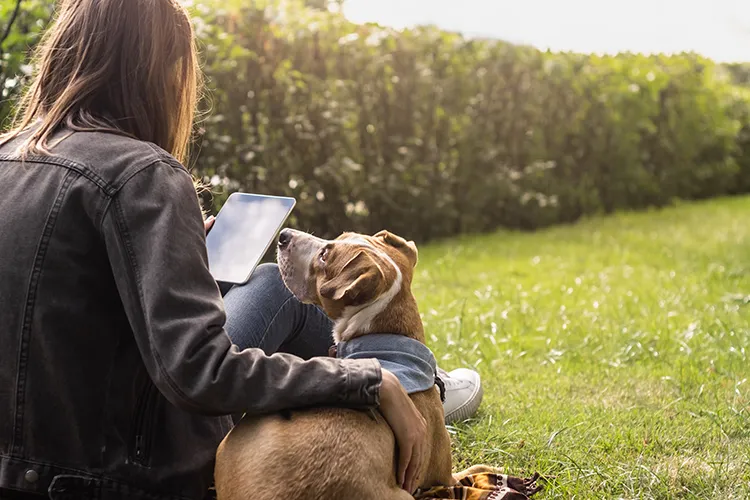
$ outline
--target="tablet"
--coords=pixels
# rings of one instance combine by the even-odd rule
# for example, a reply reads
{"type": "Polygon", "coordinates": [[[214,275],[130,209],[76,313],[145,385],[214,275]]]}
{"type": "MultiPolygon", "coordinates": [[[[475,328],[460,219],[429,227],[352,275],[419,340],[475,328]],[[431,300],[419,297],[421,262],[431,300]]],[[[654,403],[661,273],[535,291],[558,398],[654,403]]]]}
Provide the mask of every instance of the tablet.
{"type": "Polygon", "coordinates": [[[215,221],[206,238],[209,266],[210,271],[216,281],[234,284],[244,284],[249,280],[250,276],[276,238],[284,223],[297,202],[294,198],[238,193],[232,193],[217,215],[215,221]]]}

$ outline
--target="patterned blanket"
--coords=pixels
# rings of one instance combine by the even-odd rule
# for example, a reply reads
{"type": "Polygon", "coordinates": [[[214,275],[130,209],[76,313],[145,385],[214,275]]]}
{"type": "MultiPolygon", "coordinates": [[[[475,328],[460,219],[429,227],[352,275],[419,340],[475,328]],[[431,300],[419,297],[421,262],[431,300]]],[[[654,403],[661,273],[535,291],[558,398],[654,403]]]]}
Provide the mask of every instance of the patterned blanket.
{"type": "Polygon", "coordinates": [[[526,479],[495,473],[483,472],[465,476],[456,486],[441,486],[432,488],[426,491],[418,492],[415,496],[415,500],[440,500],[444,499],[463,500],[527,500],[543,488],[535,484],[540,474],[536,474],[531,478],[526,479]]]}

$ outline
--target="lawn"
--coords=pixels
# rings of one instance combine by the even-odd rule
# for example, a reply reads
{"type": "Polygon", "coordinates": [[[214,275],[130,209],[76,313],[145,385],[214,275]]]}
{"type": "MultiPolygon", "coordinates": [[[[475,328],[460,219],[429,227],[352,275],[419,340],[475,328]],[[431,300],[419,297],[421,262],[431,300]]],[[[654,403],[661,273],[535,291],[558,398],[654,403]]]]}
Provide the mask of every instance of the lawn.
{"type": "Polygon", "coordinates": [[[476,462],[501,466],[510,474],[525,475],[537,471],[549,478],[542,498],[750,498],[750,306],[750,198],[734,198],[674,207],[665,210],[592,219],[531,234],[506,232],[455,239],[422,247],[414,285],[429,340],[442,368],[475,367],[482,373],[486,399],[477,418],[452,428],[456,469],[476,462]]]}

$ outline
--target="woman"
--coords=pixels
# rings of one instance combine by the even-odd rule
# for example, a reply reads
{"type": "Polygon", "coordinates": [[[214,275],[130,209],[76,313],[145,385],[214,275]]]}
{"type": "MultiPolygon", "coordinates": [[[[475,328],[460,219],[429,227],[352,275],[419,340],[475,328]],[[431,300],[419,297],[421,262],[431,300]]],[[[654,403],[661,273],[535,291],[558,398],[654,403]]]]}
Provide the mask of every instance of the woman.
{"type": "Polygon", "coordinates": [[[378,407],[393,430],[400,450],[398,479],[408,491],[414,488],[413,472],[425,438],[425,424],[396,378],[373,360],[342,360],[323,357],[329,343],[330,323],[317,309],[297,303],[281,284],[276,267],[262,266],[248,285],[227,291],[225,303],[207,268],[204,224],[191,177],[178,160],[185,160],[198,90],[198,72],[193,35],[188,16],[175,0],[63,0],[38,52],[37,72],[12,131],[0,138],[0,212],[0,343],[0,498],[203,498],[211,485],[214,450],[231,426],[230,414],[270,412],[319,404],[365,409],[378,407]]]}

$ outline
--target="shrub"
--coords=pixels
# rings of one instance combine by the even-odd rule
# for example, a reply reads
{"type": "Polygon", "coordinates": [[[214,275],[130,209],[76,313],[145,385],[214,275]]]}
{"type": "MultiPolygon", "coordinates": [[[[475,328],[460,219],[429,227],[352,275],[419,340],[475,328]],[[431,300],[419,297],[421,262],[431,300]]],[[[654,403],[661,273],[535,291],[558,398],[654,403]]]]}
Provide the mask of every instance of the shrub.
{"type": "Polygon", "coordinates": [[[4,0],[0,5],[0,131],[7,127],[13,104],[31,71],[31,67],[28,60],[29,50],[38,40],[42,30],[52,12],[52,6],[50,2],[43,0],[4,0]]]}
{"type": "Polygon", "coordinates": [[[491,40],[471,40],[430,27],[397,32],[374,25],[353,25],[336,13],[306,9],[292,1],[245,8],[217,7],[201,11],[198,24],[211,94],[212,113],[202,128],[201,152],[195,168],[227,193],[237,189],[298,197],[297,225],[329,236],[345,229],[373,232],[384,227],[422,240],[464,232],[486,231],[498,226],[531,229],[593,213],[669,204],[674,198],[702,198],[749,189],[748,176],[748,99],[713,62],[692,54],[668,57],[623,54],[613,57],[544,53],[535,49],[491,40]]]}
{"type": "MultiPolygon", "coordinates": [[[[631,54],[603,56],[545,52],[500,41],[469,39],[431,27],[397,31],[373,25],[354,25],[341,15],[300,0],[235,1],[203,0],[192,5],[209,91],[203,105],[207,117],[199,124],[192,170],[215,186],[214,210],[235,190],[295,196],[299,201],[292,224],[328,237],[347,229],[370,233],[386,228],[422,241],[464,232],[484,232],[499,226],[526,229],[575,220],[587,214],[666,205],[679,198],[694,199],[750,191],[750,89],[739,86],[745,81],[744,66],[721,66],[691,53],[668,57],[631,54]]],[[[27,33],[13,42],[0,76],[4,97],[13,96],[22,78],[23,43],[33,43],[46,13],[41,0],[22,0],[37,11],[25,11],[16,31],[27,33]]]]}

